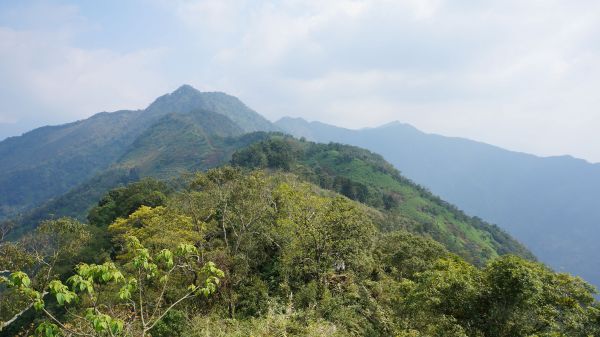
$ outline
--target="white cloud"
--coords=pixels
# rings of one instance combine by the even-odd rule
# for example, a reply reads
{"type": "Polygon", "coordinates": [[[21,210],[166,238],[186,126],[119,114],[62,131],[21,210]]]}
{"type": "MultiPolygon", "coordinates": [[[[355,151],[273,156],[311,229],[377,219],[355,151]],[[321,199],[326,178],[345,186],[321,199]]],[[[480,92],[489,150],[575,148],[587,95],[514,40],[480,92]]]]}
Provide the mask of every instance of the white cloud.
{"type": "MultiPolygon", "coordinates": [[[[549,0],[492,0],[478,1],[456,0],[284,0],[272,1],[230,0],[155,0],[152,4],[161,7],[161,16],[154,19],[158,25],[168,16],[181,24],[164,26],[175,37],[167,49],[164,41],[151,41],[141,50],[120,53],[114,49],[85,49],[75,45],[71,36],[86,33],[80,26],[109,24],[94,17],[94,13],[82,13],[69,7],[56,11],[55,28],[46,30],[13,27],[0,30],[1,75],[27,92],[41,105],[69,116],[83,116],[94,111],[143,106],[156,96],[182,83],[191,83],[202,89],[226,91],[236,95],[270,119],[291,115],[321,120],[348,127],[371,126],[398,119],[431,132],[474,138],[514,149],[547,155],[569,153],[600,162],[596,125],[600,125],[600,114],[595,111],[600,102],[597,90],[600,85],[600,2],[589,0],[573,1],[549,0]]],[[[13,112],[0,99],[0,116],[14,116],[13,112]]]]}
{"type": "MultiPolygon", "coordinates": [[[[0,120],[12,122],[22,128],[30,128],[41,125],[67,122],[86,117],[100,111],[108,111],[129,108],[142,108],[158,94],[170,90],[157,67],[166,52],[158,48],[122,53],[106,49],[86,49],[75,46],[72,41],[77,32],[72,30],[71,22],[65,16],[65,11],[58,7],[57,15],[66,22],[66,26],[49,27],[43,31],[0,27],[0,75],[3,83],[0,104],[0,120]]],[[[48,10],[43,14],[49,18],[54,14],[48,10]]],[[[79,21],[74,13],[74,21],[79,21]]],[[[27,129],[15,130],[21,132],[27,129]]]]}
{"type": "MultiPolygon", "coordinates": [[[[349,127],[380,124],[391,119],[400,119],[432,132],[470,137],[515,149],[547,155],[569,153],[600,161],[600,153],[584,135],[600,140],[600,136],[593,136],[592,125],[600,125],[600,115],[594,111],[600,100],[594,92],[600,84],[600,64],[597,45],[592,42],[600,32],[599,22],[600,6],[592,1],[565,2],[559,1],[487,1],[482,3],[441,1],[283,1],[255,7],[244,20],[238,39],[218,50],[216,59],[219,72],[212,81],[239,94],[272,120],[288,114],[326,121],[349,127]]],[[[241,17],[245,12],[239,12],[229,17],[241,17]]]]}

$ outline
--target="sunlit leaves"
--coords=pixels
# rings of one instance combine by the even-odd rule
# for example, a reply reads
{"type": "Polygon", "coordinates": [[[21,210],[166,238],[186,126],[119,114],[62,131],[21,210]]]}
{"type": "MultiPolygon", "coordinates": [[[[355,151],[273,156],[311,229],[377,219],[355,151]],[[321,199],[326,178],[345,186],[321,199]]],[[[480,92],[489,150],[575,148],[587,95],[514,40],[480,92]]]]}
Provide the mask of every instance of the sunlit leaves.
{"type": "Polygon", "coordinates": [[[73,289],[78,292],[86,292],[91,295],[94,291],[93,283],[93,279],[89,278],[88,279],[84,279],[81,275],[77,274],[69,278],[68,281],[71,284],[73,289]]]}
{"type": "Polygon", "coordinates": [[[166,265],[167,268],[172,268],[174,264],[173,255],[171,251],[167,249],[163,249],[157,254],[156,259],[157,261],[162,262],[166,265]]]}
{"type": "MultiPolygon", "coordinates": [[[[600,311],[591,296],[593,292],[584,281],[564,274],[556,274],[542,265],[514,257],[499,257],[484,268],[476,267],[449,253],[444,247],[424,237],[403,232],[377,233],[371,211],[357,203],[281,174],[270,177],[263,173],[245,173],[231,168],[196,175],[194,186],[159,208],[141,208],[130,217],[114,222],[112,232],[118,257],[116,262],[77,265],[75,272],[64,284],[59,281],[52,282],[47,289],[58,304],[66,306],[66,316],[73,311],[77,316],[67,323],[69,328],[83,328],[87,333],[98,336],[121,335],[141,336],[145,327],[146,336],[174,336],[168,327],[162,335],[152,329],[168,324],[168,310],[182,310],[183,320],[211,311],[216,316],[221,313],[238,319],[277,312],[291,320],[302,316],[302,324],[318,321],[329,321],[342,331],[351,331],[353,335],[388,336],[499,336],[600,336],[600,311]],[[203,298],[218,293],[211,301],[203,298]],[[197,297],[184,305],[179,303],[197,297]],[[190,229],[197,232],[188,237],[190,229]]],[[[31,288],[39,282],[23,273],[15,273],[0,280],[27,295],[36,309],[51,312],[55,305],[45,306],[42,293],[31,288]]],[[[42,332],[56,333],[55,328],[44,326],[42,332]]]]}
{"type": "Polygon", "coordinates": [[[124,323],[122,320],[114,318],[106,314],[103,314],[92,308],[86,309],[86,314],[85,318],[90,322],[94,330],[98,333],[103,333],[108,332],[113,336],[118,334],[123,331],[124,323]]]}
{"type": "Polygon", "coordinates": [[[10,275],[8,279],[8,285],[11,287],[28,287],[31,285],[31,281],[28,275],[23,272],[19,271],[11,274],[10,275]]]}
{"type": "Polygon", "coordinates": [[[31,287],[31,281],[28,275],[23,272],[18,271],[10,274],[8,278],[4,277],[0,278],[0,284],[5,283],[8,288],[15,288],[19,293],[23,295],[31,301],[34,309],[38,311],[43,309],[45,305],[43,299],[43,295],[39,292],[31,287]]]}
{"type": "Polygon", "coordinates": [[[197,295],[202,295],[208,297],[216,291],[218,286],[220,282],[220,278],[224,277],[224,272],[218,268],[216,266],[213,262],[209,262],[203,266],[200,272],[204,277],[204,282],[202,286],[199,286],[195,284],[188,285],[188,291],[197,295]]]}
{"type": "MultiPolygon", "coordinates": [[[[178,243],[182,242],[191,243],[199,242],[202,238],[191,218],[173,210],[173,209],[160,206],[155,208],[142,206],[126,218],[118,218],[114,223],[109,226],[109,231],[113,237],[113,241],[118,245],[124,246],[131,251],[133,251],[132,243],[128,237],[135,236],[138,240],[138,244],[142,244],[147,248],[157,251],[165,248],[174,251],[178,243]]],[[[123,254],[120,258],[126,258],[123,254]]]]}
{"type": "Polygon", "coordinates": [[[59,327],[55,324],[46,322],[42,322],[36,329],[35,332],[37,337],[55,337],[60,336],[60,331],[59,327]]]}
{"type": "Polygon", "coordinates": [[[90,294],[92,292],[89,286],[91,282],[101,283],[118,282],[125,280],[123,275],[113,262],[106,262],[101,265],[81,263],[76,268],[77,274],[69,279],[73,284],[75,288],[80,287],[79,291],[87,290],[90,294]]]}
{"type": "Polygon", "coordinates": [[[33,303],[33,307],[36,311],[40,311],[45,308],[45,305],[44,301],[40,298],[36,298],[33,303]]]}
{"type": "Polygon", "coordinates": [[[62,306],[62,305],[67,304],[74,302],[77,298],[77,296],[74,292],[70,291],[68,287],[58,280],[54,280],[49,283],[48,288],[50,290],[51,294],[55,295],[58,304],[62,306]]]}
{"type": "Polygon", "coordinates": [[[320,283],[325,281],[322,277],[329,272],[343,272],[349,268],[358,271],[370,262],[368,256],[373,243],[372,239],[375,232],[373,225],[367,214],[351,201],[342,197],[332,198],[318,196],[305,184],[292,188],[286,184],[281,184],[276,191],[276,198],[278,205],[279,215],[277,220],[282,230],[291,232],[290,241],[283,247],[283,264],[286,272],[291,276],[291,280],[303,280],[309,278],[318,278],[320,283]]]}
{"type": "MultiPolygon", "coordinates": [[[[165,303],[164,292],[169,286],[176,287],[178,283],[170,283],[173,271],[180,269],[185,272],[192,271],[199,278],[189,285],[188,290],[176,303],[194,296],[209,296],[216,292],[224,273],[212,262],[200,264],[193,256],[199,252],[195,246],[186,243],[178,244],[176,254],[165,248],[153,255],[136,237],[127,237],[128,247],[132,251],[131,262],[125,265],[125,270],[131,270],[126,279],[120,267],[110,260],[100,265],[81,263],[75,268],[75,274],[67,279],[67,285],[58,280],[52,280],[47,287],[48,292],[53,295],[59,306],[73,305],[76,301],[87,304],[93,303],[94,305],[86,309],[84,316],[74,315],[79,319],[84,319],[98,336],[116,336],[122,333],[126,324],[137,329],[147,332],[166,314],[174,307],[165,303]],[[97,302],[100,295],[107,296],[118,296],[121,302],[117,307],[133,311],[135,315],[118,316],[122,309],[101,310],[111,308],[107,302],[99,306],[97,302]],[[155,302],[155,315],[150,316],[142,311],[142,306],[151,307],[149,297],[157,295],[151,290],[156,281],[164,288],[163,292],[155,302]],[[136,324],[132,322],[143,317],[147,319],[136,324]],[[139,290],[139,299],[132,295],[139,290]],[[160,263],[160,268],[153,261],[160,263]]],[[[43,294],[31,288],[31,281],[25,272],[14,272],[1,280],[9,286],[18,288],[32,299],[32,306],[38,311],[42,311],[52,319],[57,320],[45,308],[43,294]]],[[[42,323],[35,332],[39,336],[57,336],[66,331],[68,335],[74,333],[63,325],[57,325],[42,323]]],[[[91,335],[83,332],[75,334],[91,335]]]]}
{"type": "Polygon", "coordinates": [[[194,245],[182,243],[182,244],[179,245],[176,252],[177,255],[182,256],[192,254],[197,254],[197,249],[194,245]]]}
{"type": "Polygon", "coordinates": [[[119,298],[122,300],[130,300],[133,292],[137,287],[137,281],[135,278],[131,278],[120,288],[119,293],[119,298]]]}

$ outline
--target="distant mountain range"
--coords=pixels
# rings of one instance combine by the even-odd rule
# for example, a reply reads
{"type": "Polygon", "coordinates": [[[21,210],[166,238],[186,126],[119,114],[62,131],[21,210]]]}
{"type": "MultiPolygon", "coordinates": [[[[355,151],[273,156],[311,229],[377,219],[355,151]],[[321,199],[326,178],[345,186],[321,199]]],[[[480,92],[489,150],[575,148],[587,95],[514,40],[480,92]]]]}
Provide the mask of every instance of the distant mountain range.
{"type": "Polygon", "coordinates": [[[600,246],[600,165],[567,156],[545,158],[506,150],[498,147],[466,139],[424,133],[409,125],[395,122],[380,127],[357,130],[345,129],[317,122],[310,122],[296,118],[283,118],[274,124],[293,135],[320,142],[339,142],[359,146],[381,154],[407,177],[427,187],[434,193],[464,210],[469,214],[476,215],[499,225],[520,240],[542,260],[559,271],[566,271],[577,274],[594,283],[600,285],[600,246]]]}
{"type": "MultiPolygon", "coordinates": [[[[8,138],[0,143],[0,219],[20,217],[23,231],[45,217],[67,215],[79,217],[109,189],[148,176],[168,179],[187,171],[202,170],[228,163],[233,152],[269,138],[267,132],[280,131],[319,142],[338,142],[362,147],[382,155],[407,177],[471,214],[500,225],[524,243],[543,261],[557,269],[581,275],[593,283],[600,284],[600,264],[595,257],[600,251],[595,241],[600,231],[600,208],[596,206],[600,189],[600,166],[568,157],[542,158],[510,151],[469,140],[426,134],[406,124],[393,123],[374,129],[350,130],[320,123],[288,118],[272,123],[245,105],[237,98],[221,93],[204,93],[186,85],[169,94],[160,97],[144,110],[100,113],[88,119],[64,125],[39,128],[21,136],[8,138]]],[[[463,239],[478,232],[476,242],[483,242],[482,230],[488,233],[492,243],[485,244],[497,253],[520,251],[519,244],[509,238],[496,241],[493,227],[480,220],[468,217],[451,226],[454,236],[463,239]],[[503,240],[508,245],[503,247],[496,245],[503,240]],[[472,232],[478,222],[482,227],[472,232]]],[[[444,224],[429,221],[430,228],[446,228],[444,224]]],[[[411,208],[411,212],[427,212],[428,207],[411,208]]]]}

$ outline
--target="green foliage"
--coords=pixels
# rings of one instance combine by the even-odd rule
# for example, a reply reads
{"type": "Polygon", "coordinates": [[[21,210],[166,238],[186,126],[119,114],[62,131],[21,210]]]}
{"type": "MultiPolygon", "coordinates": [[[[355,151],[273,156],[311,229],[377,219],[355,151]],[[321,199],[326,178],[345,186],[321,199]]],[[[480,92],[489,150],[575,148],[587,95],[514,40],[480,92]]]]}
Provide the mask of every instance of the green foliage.
{"type": "Polygon", "coordinates": [[[575,278],[562,274],[556,274],[542,265],[513,256],[507,256],[491,261],[485,269],[480,270],[454,259],[446,259],[438,261],[433,268],[417,275],[414,280],[403,282],[406,294],[399,302],[398,313],[410,319],[412,328],[422,331],[432,331],[448,324],[468,336],[581,336],[598,327],[589,319],[594,317],[592,290],[588,285],[575,278]]]}
{"type": "MultiPolygon", "coordinates": [[[[244,131],[273,130],[271,124],[235,98],[224,94],[198,92],[194,89],[182,87],[178,92],[162,97],[143,111],[121,111],[114,113],[102,113],[83,121],[62,126],[41,128],[20,137],[15,137],[0,143],[0,155],[4,160],[0,164],[0,220],[18,216],[17,227],[12,237],[17,238],[34,228],[42,220],[67,216],[83,221],[88,212],[109,190],[146,177],[172,178],[186,172],[211,168],[227,162],[234,151],[264,137],[261,132],[244,135],[244,131]]],[[[98,221],[106,225],[110,223],[111,214],[92,214],[90,221],[98,221]]]]}
{"type": "Polygon", "coordinates": [[[174,242],[183,242],[195,244],[201,241],[201,236],[198,231],[198,227],[194,226],[190,217],[174,212],[172,209],[161,206],[155,208],[151,208],[146,206],[141,206],[138,210],[134,212],[126,218],[118,218],[114,223],[109,226],[108,230],[117,246],[125,247],[126,238],[130,236],[136,236],[144,245],[156,250],[165,248],[176,249],[174,242]]]}
{"type": "MultiPolygon", "coordinates": [[[[130,214],[118,217],[108,226],[114,259],[98,263],[78,263],[69,278],[54,278],[42,283],[25,272],[15,272],[2,279],[11,292],[18,294],[49,320],[40,326],[38,335],[75,332],[96,336],[404,336],[476,337],[593,336],[600,334],[600,308],[594,298],[595,290],[581,279],[554,272],[541,264],[511,255],[490,258],[484,266],[474,265],[451,252],[452,245],[446,247],[427,236],[383,224],[388,221],[405,220],[408,228],[421,218],[405,218],[394,210],[374,209],[284,172],[247,171],[234,167],[222,167],[188,177],[188,186],[165,196],[157,207],[141,206],[130,214]]],[[[85,226],[69,220],[63,220],[52,227],[40,226],[40,237],[48,236],[68,244],[52,232],[70,235],[68,230],[85,226]]],[[[31,264],[13,246],[6,252],[15,252],[14,266],[31,264]]],[[[437,211],[439,204],[422,204],[437,211]]],[[[302,167],[301,159],[291,166],[302,167]]],[[[402,211],[402,204],[393,207],[402,211]]]]}
{"type": "Polygon", "coordinates": [[[576,335],[581,333],[581,327],[586,325],[589,318],[585,309],[593,304],[593,288],[582,280],[565,274],[558,274],[539,264],[509,256],[489,263],[484,272],[489,289],[484,303],[488,306],[490,313],[494,320],[488,324],[486,333],[501,336],[526,335],[536,333],[541,335],[548,334],[556,330],[563,331],[565,335],[576,335]]]}
{"type": "MultiPolygon", "coordinates": [[[[42,218],[68,213],[80,218],[105,193],[101,201],[87,214],[91,227],[65,217],[45,222],[17,242],[0,242],[0,270],[11,271],[0,274],[0,314],[6,334],[17,335],[18,320],[26,321],[26,310],[38,316],[37,336],[75,335],[102,336],[425,336],[600,336],[600,307],[594,299],[595,290],[579,278],[555,273],[542,265],[507,253],[530,257],[529,252],[502,230],[467,215],[405,178],[380,156],[359,148],[337,144],[316,144],[277,134],[258,133],[241,135],[244,130],[269,129],[238,101],[219,93],[205,95],[185,86],[177,92],[159,99],[145,111],[107,115],[69,126],[40,130],[29,136],[8,142],[17,145],[44,140],[22,156],[0,142],[1,157],[17,159],[0,163],[0,193],[4,187],[28,190],[31,182],[43,182],[39,197],[47,198],[100,174],[24,218],[32,227],[42,218]],[[173,178],[185,171],[206,170],[169,184],[150,178],[122,187],[117,187],[145,176],[173,178]],[[72,133],[90,144],[80,147],[65,136],[72,133]],[[114,133],[106,131],[116,116],[120,118],[114,133]],[[26,158],[40,158],[40,166],[24,162],[26,158]],[[235,166],[211,169],[230,159],[235,166]],[[15,171],[3,176],[2,169],[14,164],[15,171]],[[129,123],[132,129],[127,136],[121,132],[129,123]],[[64,149],[66,156],[56,156],[56,149],[64,149]]],[[[14,212],[38,203],[38,196],[28,192],[19,200],[0,199],[0,211],[14,212]]]]}
{"type": "Polygon", "coordinates": [[[306,180],[316,184],[323,188],[335,191],[351,199],[361,202],[385,212],[388,217],[383,221],[377,221],[381,227],[390,230],[401,228],[429,236],[441,243],[451,251],[479,265],[483,265],[487,260],[496,256],[510,253],[532,258],[531,253],[499,228],[488,224],[477,218],[468,217],[456,208],[400,175],[398,171],[380,156],[360,148],[339,144],[319,144],[295,139],[284,135],[274,134],[269,139],[256,143],[233,154],[232,165],[249,168],[266,168],[293,172],[306,180]]]}
{"type": "Polygon", "coordinates": [[[448,251],[440,244],[434,241],[403,231],[395,231],[382,234],[378,240],[375,252],[378,262],[387,268],[385,272],[399,280],[406,278],[411,279],[417,274],[430,269],[438,260],[449,256],[448,251]]]}
{"type": "Polygon", "coordinates": [[[238,317],[260,317],[268,312],[270,303],[269,288],[267,283],[259,277],[253,277],[250,279],[242,281],[238,287],[238,293],[239,293],[236,311],[238,317]]]}
{"type": "Polygon", "coordinates": [[[101,265],[80,263],[76,268],[75,274],[67,280],[69,286],[56,279],[49,282],[45,288],[40,291],[34,289],[28,276],[23,271],[12,272],[9,277],[3,279],[9,288],[16,288],[22,293],[32,299],[34,308],[47,316],[53,323],[43,322],[36,331],[39,335],[56,336],[60,334],[96,336],[146,335],[160,323],[164,326],[167,315],[176,305],[185,300],[200,295],[207,297],[216,292],[221,279],[225,274],[210,261],[200,266],[194,258],[198,252],[194,246],[182,243],[174,254],[165,249],[154,255],[134,237],[129,237],[127,241],[131,255],[129,260],[121,267],[110,261],[101,265]],[[80,313],[68,311],[74,321],[70,323],[62,323],[46,309],[44,295],[46,291],[54,297],[58,306],[73,305],[81,301],[80,313]],[[165,297],[168,288],[178,284],[170,279],[191,272],[195,275],[188,287],[182,294],[176,296],[170,304],[165,297]],[[118,295],[119,301],[113,302],[113,294],[119,286],[118,295]],[[139,297],[132,296],[134,291],[138,293],[139,297]]]}
{"type": "Polygon", "coordinates": [[[51,337],[60,336],[60,331],[59,327],[55,324],[50,323],[46,322],[44,322],[38,326],[35,331],[36,335],[36,336],[43,337],[51,337]]]}
{"type": "Polygon", "coordinates": [[[118,218],[126,218],[135,211],[142,206],[155,207],[164,205],[166,201],[166,196],[169,191],[165,183],[150,178],[146,178],[138,182],[133,183],[126,186],[114,189],[107,193],[100,201],[97,206],[91,209],[88,216],[88,220],[90,224],[101,227],[106,227],[118,218]]]}
{"type": "MultiPolygon", "coordinates": [[[[124,217],[136,209],[135,204],[153,206],[160,205],[163,194],[172,192],[170,187],[173,182],[169,184],[148,178],[142,178],[140,185],[130,185],[145,176],[168,178],[175,177],[188,170],[207,169],[227,162],[234,151],[251,143],[264,139],[266,134],[258,132],[237,137],[230,137],[224,138],[216,136],[210,139],[211,148],[202,150],[195,144],[190,144],[186,149],[183,143],[175,142],[164,149],[167,154],[178,156],[179,160],[163,159],[154,155],[155,146],[149,146],[138,154],[149,157],[149,161],[144,161],[147,169],[141,170],[142,161],[133,160],[109,169],[84,182],[60,197],[53,199],[41,206],[27,213],[18,221],[16,227],[11,236],[16,238],[33,229],[37,224],[45,219],[64,216],[72,217],[82,221],[87,218],[90,223],[100,226],[107,226],[116,217],[124,217]],[[118,187],[127,185],[123,191],[118,187]],[[109,191],[117,195],[108,195],[109,191]],[[94,212],[89,213],[90,209],[94,212]]],[[[176,134],[180,131],[176,128],[171,131],[176,134]]],[[[148,144],[152,144],[153,140],[148,140],[148,144]]]]}
{"type": "Polygon", "coordinates": [[[183,336],[183,332],[187,329],[187,318],[184,311],[176,310],[170,310],[150,331],[150,335],[154,337],[179,337],[183,336]]]}
{"type": "MultiPolygon", "coordinates": [[[[568,156],[542,157],[511,151],[487,144],[466,139],[424,133],[409,125],[396,122],[379,127],[356,130],[350,130],[315,122],[310,123],[298,118],[284,118],[275,124],[296,137],[304,136],[318,142],[337,142],[363,147],[382,155],[406,176],[426,186],[466,211],[497,223],[531,250],[540,260],[548,262],[552,267],[579,275],[596,285],[600,285],[600,268],[597,259],[591,257],[600,255],[600,246],[596,244],[600,233],[600,209],[597,204],[600,187],[600,165],[568,156]]],[[[511,240],[496,239],[505,247],[510,247],[511,240]]]]}
{"type": "MultiPolygon", "coordinates": [[[[216,335],[225,331],[232,335],[244,331],[262,331],[253,325],[273,317],[272,309],[283,307],[277,317],[286,317],[283,332],[292,335],[303,335],[302,329],[289,328],[299,321],[306,320],[312,324],[323,319],[331,323],[334,331],[344,331],[344,335],[469,336],[497,336],[500,326],[514,336],[543,335],[551,332],[566,335],[577,335],[596,330],[595,315],[592,296],[594,290],[584,283],[552,272],[539,264],[513,256],[492,259],[488,268],[480,269],[451,254],[438,242],[401,230],[379,234],[372,225],[373,219],[380,220],[376,214],[345,198],[328,196],[326,192],[286,175],[274,174],[269,177],[260,172],[243,173],[227,167],[196,176],[191,189],[179,195],[175,204],[186,205],[182,212],[194,213],[191,217],[205,220],[208,232],[206,246],[224,262],[226,276],[221,295],[227,316],[244,320],[222,330],[206,327],[202,329],[216,335]],[[510,287],[513,291],[519,287],[505,285],[494,276],[499,265],[503,275],[512,268],[506,261],[512,261],[525,268],[514,275],[544,275],[539,282],[549,290],[537,292],[534,302],[529,301],[527,312],[503,303],[494,294],[500,292],[494,287],[510,287]],[[511,313],[511,319],[502,319],[500,308],[511,313]],[[240,225],[244,219],[252,219],[246,227],[240,225]],[[556,299],[556,294],[566,294],[561,300],[556,299]],[[539,308],[538,315],[527,314],[535,311],[539,308]]],[[[234,321],[219,321],[226,326],[234,321]]],[[[217,303],[215,312],[221,312],[217,303]]],[[[506,294],[518,299],[516,294],[506,294]]]]}
{"type": "Polygon", "coordinates": [[[368,215],[347,199],[339,197],[335,198],[323,198],[310,193],[309,186],[302,185],[293,189],[288,184],[281,184],[277,190],[277,200],[280,204],[278,210],[283,217],[279,216],[279,225],[294,235],[284,248],[282,254],[282,261],[284,272],[289,274],[290,280],[300,280],[303,284],[307,280],[313,280],[325,284],[332,275],[327,274],[344,272],[346,269],[359,271],[368,267],[368,255],[372,246],[372,240],[375,229],[368,215]]]}
{"type": "MultiPolygon", "coordinates": [[[[3,270],[0,279],[4,280],[6,288],[0,288],[0,320],[13,323],[15,318],[24,314],[23,310],[30,305],[39,310],[45,307],[43,295],[50,285],[57,290],[58,283],[51,283],[52,279],[65,275],[77,261],[82,258],[85,247],[91,240],[91,234],[87,225],[82,224],[72,219],[62,218],[61,219],[45,221],[32,232],[17,242],[10,242],[0,243],[0,270],[3,270]],[[10,275],[4,275],[13,271],[10,275]]],[[[13,326],[7,327],[0,325],[8,334],[14,333],[13,326]]],[[[69,295],[65,297],[61,296],[58,300],[62,302],[74,300],[69,295]]]]}

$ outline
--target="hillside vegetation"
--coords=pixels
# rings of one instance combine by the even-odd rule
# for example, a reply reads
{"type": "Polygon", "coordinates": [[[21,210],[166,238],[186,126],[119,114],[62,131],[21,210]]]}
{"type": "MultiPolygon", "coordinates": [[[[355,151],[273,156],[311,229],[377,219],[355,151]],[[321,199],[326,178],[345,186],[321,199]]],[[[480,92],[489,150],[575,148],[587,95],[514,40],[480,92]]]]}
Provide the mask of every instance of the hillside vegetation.
{"type": "Polygon", "coordinates": [[[339,144],[321,144],[299,140],[289,136],[276,135],[234,153],[232,161],[234,165],[250,168],[265,168],[276,169],[292,172],[323,188],[335,191],[349,198],[383,211],[382,225],[386,230],[403,229],[426,235],[442,243],[451,251],[458,254],[476,264],[484,264],[488,259],[505,254],[516,254],[528,258],[534,258],[528,250],[496,226],[490,225],[478,218],[469,217],[455,207],[435,196],[422,187],[401,176],[397,170],[380,156],[360,148],[339,144]]]}
{"type": "Polygon", "coordinates": [[[524,244],[542,261],[559,270],[569,272],[583,277],[596,285],[600,285],[600,259],[589,258],[600,255],[600,246],[596,242],[600,234],[600,208],[596,206],[600,196],[600,164],[594,164],[568,156],[542,157],[510,151],[494,146],[466,139],[424,133],[409,125],[396,122],[379,127],[351,130],[316,122],[307,122],[301,119],[284,118],[275,124],[290,134],[319,142],[338,142],[362,147],[382,155],[407,177],[428,188],[434,193],[468,213],[477,215],[500,226],[524,244]]]}
{"type": "MultiPolygon", "coordinates": [[[[211,133],[204,132],[200,122],[210,122],[206,119],[194,122],[196,118],[185,115],[166,116],[163,124],[157,124],[137,139],[132,149],[110,168],[81,183],[66,193],[50,200],[16,219],[17,226],[10,236],[14,238],[30,230],[43,220],[68,216],[84,222],[89,211],[109,190],[149,177],[166,179],[177,186],[179,175],[216,167],[227,163],[235,151],[264,138],[268,134],[260,133],[243,134],[239,136],[225,137],[211,133]]],[[[199,116],[205,117],[218,116],[217,121],[223,122],[221,115],[204,113],[199,116]]],[[[238,133],[238,129],[228,122],[234,132],[229,134],[238,133]]]]}
{"type": "Polygon", "coordinates": [[[2,244],[1,266],[12,272],[3,280],[6,286],[0,305],[5,334],[15,336],[19,332],[47,337],[60,335],[177,337],[186,336],[467,336],[513,337],[518,336],[594,336],[600,333],[600,310],[593,298],[593,289],[580,279],[554,272],[542,265],[513,255],[492,258],[480,268],[451,253],[440,243],[386,223],[378,210],[307,182],[291,173],[248,170],[227,166],[189,177],[184,189],[171,189],[159,181],[145,180],[111,192],[89,213],[89,226],[67,219],[47,221],[19,242],[2,244]],[[32,307],[27,318],[10,320],[30,303],[32,307]]]}

